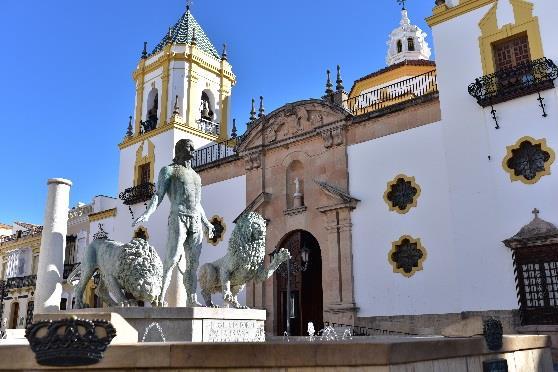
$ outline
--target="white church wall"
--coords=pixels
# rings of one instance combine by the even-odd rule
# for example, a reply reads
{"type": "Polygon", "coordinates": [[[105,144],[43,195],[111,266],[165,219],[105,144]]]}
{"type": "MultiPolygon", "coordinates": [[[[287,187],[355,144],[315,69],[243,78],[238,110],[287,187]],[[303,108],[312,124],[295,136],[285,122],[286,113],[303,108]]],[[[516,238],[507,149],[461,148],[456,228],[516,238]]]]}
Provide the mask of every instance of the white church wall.
{"type": "MultiPolygon", "coordinates": [[[[200,266],[204,263],[213,261],[225,255],[228,247],[228,242],[235,225],[233,221],[244,209],[246,205],[245,194],[246,196],[246,176],[241,176],[205,186],[202,189],[202,203],[207,216],[210,220],[215,215],[217,215],[225,220],[226,228],[223,240],[216,246],[211,245],[204,237],[202,252],[200,259],[200,266]]],[[[216,294],[212,298],[215,304],[222,304],[222,294],[216,294]]],[[[240,293],[238,297],[241,304],[245,305],[245,299],[246,295],[245,290],[240,293]]],[[[198,296],[202,296],[201,295],[198,287],[198,296]]]]}
{"type": "Polygon", "coordinates": [[[358,317],[460,312],[459,295],[455,278],[456,257],[451,245],[450,207],[448,203],[448,190],[441,124],[435,123],[348,147],[350,194],[361,200],[352,214],[352,241],[356,305],[360,308],[358,317]],[[427,252],[423,270],[408,278],[394,272],[387,258],[393,242],[398,240],[404,234],[420,239],[427,252]],[[388,182],[400,173],[414,177],[421,190],[417,205],[404,215],[390,211],[383,198],[388,182]]]}
{"type": "MultiPolygon", "coordinates": [[[[479,22],[491,7],[486,6],[433,27],[433,34],[436,45],[438,80],[447,157],[447,165],[450,188],[451,221],[454,234],[452,244],[460,255],[460,263],[456,275],[461,287],[462,310],[517,309],[517,302],[511,253],[501,242],[515,233],[531,219],[530,211],[535,207],[544,208],[541,217],[552,222],[558,222],[558,205],[551,192],[558,181],[555,175],[543,177],[536,185],[525,185],[520,182],[511,182],[509,176],[503,169],[502,160],[506,152],[506,146],[514,144],[522,136],[529,135],[537,139],[546,137],[548,145],[556,151],[558,139],[551,128],[552,118],[556,118],[557,103],[555,90],[543,92],[549,117],[544,119],[535,94],[494,105],[501,129],[496,130],[489,108],[482,109],[467,92],[468,85],[483,74],[478,39],[480,35],[479,22]],[[459,39],[459,48],[455,47],[459,39]]],[[[539,16],[545,54],[547,50],[556,52],[556,42],[550,39],[549,24],[557,13],[549,1],[535,1],[535,15],[539,16]]]]}

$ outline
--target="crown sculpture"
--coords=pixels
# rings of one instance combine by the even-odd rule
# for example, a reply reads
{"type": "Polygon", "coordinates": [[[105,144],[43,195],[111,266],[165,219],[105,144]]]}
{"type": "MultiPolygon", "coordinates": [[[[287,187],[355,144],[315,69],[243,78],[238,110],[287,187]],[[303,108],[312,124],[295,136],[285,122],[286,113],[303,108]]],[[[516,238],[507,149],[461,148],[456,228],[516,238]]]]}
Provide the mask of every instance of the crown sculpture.
{"type": "Polygon", "coordinates": [[[103,353],[116,335],[116,331],[112,324],[104,320],[89,320],[74,318],[65,318],[67,319],[40,321],[29,325],[25,334],[32,350],[35,354],[37,363],[50,366],[74,366],[95,364],[103,358],[103,353]]]}

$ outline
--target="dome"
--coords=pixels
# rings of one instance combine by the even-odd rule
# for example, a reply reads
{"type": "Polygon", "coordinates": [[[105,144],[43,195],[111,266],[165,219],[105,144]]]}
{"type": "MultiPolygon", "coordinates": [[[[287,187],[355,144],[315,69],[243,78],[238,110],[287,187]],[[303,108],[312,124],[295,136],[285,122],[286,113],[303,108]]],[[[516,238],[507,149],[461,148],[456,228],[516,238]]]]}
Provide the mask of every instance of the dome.
{"type": "Polygon", "coordinates": [[[392,31],[387,42],[388,50],[386,61],[387,65],[389,66],[408,60],[429,60],[431,55],[431,51],[425,39],[427,35],[417,25],[412,25],[406,9],[402,9],[402,17],[400,22],[400,26],[392,31]]]}

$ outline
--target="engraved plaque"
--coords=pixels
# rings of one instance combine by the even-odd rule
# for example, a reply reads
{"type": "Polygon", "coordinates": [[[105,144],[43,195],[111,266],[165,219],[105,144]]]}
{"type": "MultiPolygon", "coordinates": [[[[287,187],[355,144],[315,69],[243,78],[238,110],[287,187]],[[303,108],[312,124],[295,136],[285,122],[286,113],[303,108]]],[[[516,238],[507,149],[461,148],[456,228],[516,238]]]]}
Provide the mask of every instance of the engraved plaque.
{"type": "Polygon", "coordinates": [[[203,322],[203,342],[261,342],[265,341],[264,325],[263,321],[249,320],[238,320],[216,319],[205,319],[203,322]]]}

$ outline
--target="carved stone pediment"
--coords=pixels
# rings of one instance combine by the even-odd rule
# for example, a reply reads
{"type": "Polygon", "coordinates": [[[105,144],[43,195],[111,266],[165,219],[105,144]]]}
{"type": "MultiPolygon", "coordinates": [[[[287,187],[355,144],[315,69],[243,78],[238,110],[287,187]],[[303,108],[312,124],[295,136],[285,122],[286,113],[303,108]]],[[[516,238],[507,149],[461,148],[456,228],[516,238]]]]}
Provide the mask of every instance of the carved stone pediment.
{"type": "Polygon", "coordinates": [[[348,114],[344,109],[322,100],[311,99],[288,104],[262,117],[250,124],[245,138],[239,146],[239,151],[241,152],[249,150],[257,146],[271,146],[288,142],[293,140],[302,136],[321,134],[321,128],[330,124],[343,122],[348,114]]]}

